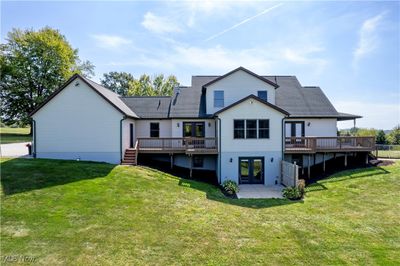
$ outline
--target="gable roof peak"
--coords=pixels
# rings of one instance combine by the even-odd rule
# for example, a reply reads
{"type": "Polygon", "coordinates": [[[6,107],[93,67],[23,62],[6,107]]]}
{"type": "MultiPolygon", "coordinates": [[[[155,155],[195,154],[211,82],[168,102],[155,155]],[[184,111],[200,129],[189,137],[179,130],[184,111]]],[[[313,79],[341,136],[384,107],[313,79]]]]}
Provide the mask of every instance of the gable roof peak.
{"type": "Polygon", "coordinates": [[[266,78],[255,73],[247,69],[242,66],[239,66],[239,67],[221,76],[220,76],[213,80],[203,85],[203,88],[205,88],[215,83],[220,80],[224,79],[224,78],[233,74],[239,71],[243,71],[266,83],[275,87],[275,89],[279,87],[280,86],[266,78]]]}

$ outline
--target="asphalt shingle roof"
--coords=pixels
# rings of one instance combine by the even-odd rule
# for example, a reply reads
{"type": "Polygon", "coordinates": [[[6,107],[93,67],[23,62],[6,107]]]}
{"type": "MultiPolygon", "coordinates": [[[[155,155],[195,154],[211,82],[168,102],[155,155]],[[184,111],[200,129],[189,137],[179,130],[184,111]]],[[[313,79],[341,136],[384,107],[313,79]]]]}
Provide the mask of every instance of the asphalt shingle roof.
{"type": "MultiPolygon", "coordinates": [[[[84,78],[91,86],[127,115],[132,117],[147,118],[201,118],[210,117],[214,114],[206,114],[205,92],[203,86],[222,76],[192,76],[192,87],[181,87],[175,90],[173,96],[135,97],[122,97],[115,93],[92,81],[84,78]]],[[[260,76],[280,86],[276,90],[276,94],[275,105],[280,108],[290,113],[290,117],[334,117],[342,120],[360,118],[360,116],[342,113],[338,113],[324,93],[319,87],[314,87],[302,86],[295,76],[260,76]]]]}
{"type": "Polygon", "coordinates": [[[130,108],[135,111],[138,116],[142,118],[168,118],[169,111],[171,102],[171,97],[166,96],[162,97],[143,97],[137,96],[139,97],[121,97],[121,100],[130,108]]]}

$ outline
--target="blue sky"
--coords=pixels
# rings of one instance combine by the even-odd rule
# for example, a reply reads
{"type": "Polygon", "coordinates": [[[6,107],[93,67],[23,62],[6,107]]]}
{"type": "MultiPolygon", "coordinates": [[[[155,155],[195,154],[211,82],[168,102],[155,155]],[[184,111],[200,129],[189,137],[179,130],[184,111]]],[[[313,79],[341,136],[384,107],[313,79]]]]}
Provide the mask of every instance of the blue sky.
{"type": "MultiPolygon", "coordinates": [[[[170,1],[166,2],[155,1],[113,2],[102,1],[72,2],[46,1],[1,1],[1,42],[12,28],[31,28],[38,29],[47,25],[60,30],[67,38],[73,47],[78,48],[81,59],[90,60],[96,67],[94,80],[98,81],[103,73],[111,71],[126,71],[138,76],[143,73],[153,74],[160,73],[176,75],[182,85],[190,85],[190,75],[223,74],[239,66],[243,66],[261,75],[296,75],[303,85],[319,85],[339,111],[358,114],[365,117],[357,121],[357,126],[390,129],[400,122],[400,2],[329,2],[325,1],[285,2],[170,1]]],[[[339,128],[351,127],[352,122],[340,122],[339,128]]]]}

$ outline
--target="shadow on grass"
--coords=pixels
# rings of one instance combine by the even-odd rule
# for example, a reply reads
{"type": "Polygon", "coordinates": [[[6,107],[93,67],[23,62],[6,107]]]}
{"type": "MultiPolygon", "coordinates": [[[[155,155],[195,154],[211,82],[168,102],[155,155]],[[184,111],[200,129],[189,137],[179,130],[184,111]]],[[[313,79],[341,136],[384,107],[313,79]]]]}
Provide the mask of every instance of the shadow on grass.
{"type": "Polygon", "coordinates": [[[306,187],[306,192],[312,192],[324,190],[329,189],[323,184],[338,182],[360,178],[370,177],[378,175],[383,175],[391,173],[384,168],[378,167],[369,167],[367,168],[357,168],[349,170],[342,171],[338,173],[326,177],[320,178],[316,178],[309,181],[310,183],[306,187]]]}
{"type": "Polygon", "coordinates": [[[217,201],[222,203],[227,204],[248,208],[252,208],[257,209],[274,207],[291,204],[298,203],[303,203],[303,201],[292,201],[285,199],[235,199],[227,197],[223,194],[219,187],[219,186],[208,183],[190,179],[175,176],[175,175],[166,174],[166,173],[160,170],[152,168],[148,166],[140,166],[145,169],[152,172],[157,175],[161,175],[176,179],[178,181],[178,185],[184,187],[204,192],[206,194],[206,198],[210,200],[217,201]]]}
{"type": "Polygon", "coordinates": [[[115,166],[111,164],[91,162],[79,162],[63,160],[33,159],[19,159],[12,159],[1,162],[1,183],[4,195],[8,195],[60,185],[78,181],[103,177],[107,176],[115,166]]]}

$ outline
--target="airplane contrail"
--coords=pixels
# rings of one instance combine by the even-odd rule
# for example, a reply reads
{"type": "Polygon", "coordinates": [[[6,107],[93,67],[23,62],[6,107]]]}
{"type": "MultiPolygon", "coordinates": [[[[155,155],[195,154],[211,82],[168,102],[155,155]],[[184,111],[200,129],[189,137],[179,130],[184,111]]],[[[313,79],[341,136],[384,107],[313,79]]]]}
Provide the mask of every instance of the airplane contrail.
{"type": "Polygon", "coordinates": [[[206,42],[216,38],[240,26],[241,25],[246,23],[260,16],[265,14],[278,7],[282,5],[283,5],[283,3],[279,3],[281,4],[278,4],[269,8],[268,8],[261,12],[240,22],[216,34],[215,34],[208,38],[203,41],[204,42],[206,42]]]}

